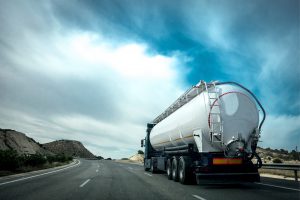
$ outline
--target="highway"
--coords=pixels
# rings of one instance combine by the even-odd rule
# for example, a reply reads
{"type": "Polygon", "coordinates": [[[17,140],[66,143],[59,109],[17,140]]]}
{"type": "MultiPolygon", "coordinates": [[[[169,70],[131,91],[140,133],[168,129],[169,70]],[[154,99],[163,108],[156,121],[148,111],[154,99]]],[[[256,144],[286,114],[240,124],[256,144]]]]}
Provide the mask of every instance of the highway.
{"type": "Polygon", "coordinates": [[[224,184],[185,185],[168,180],[165,174],[153,174],[144,171],[142,165],[122,163],[106,160],[88,160],[80,159],[77,163],[67,167],[66,169],[52,169],[40,172],[17,176],[10,178],[0,178],[0,200],[36,200],[59,199],[86,200],[101,199],[105,200],[114,199],[141,199],[145,200],[149,199],[161,200],[165,199],[174,200],[178,199],[183,200],[221,200],[261,200],[265,199],[280,200],[300,200],[300,191],[299,184],[294,181],[290,181],[266,178],[262,178],[262,183],[224,184]]]}

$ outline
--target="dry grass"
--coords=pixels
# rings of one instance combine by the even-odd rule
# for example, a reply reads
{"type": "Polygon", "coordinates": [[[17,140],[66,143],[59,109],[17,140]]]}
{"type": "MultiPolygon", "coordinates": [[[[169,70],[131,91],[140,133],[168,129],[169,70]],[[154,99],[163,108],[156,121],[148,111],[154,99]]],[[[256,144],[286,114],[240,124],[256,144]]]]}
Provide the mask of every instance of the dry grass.
{"type": "Polygon", "coordinates": [[[36,167],[28,166],[24,166],[20,168],[19,168],[15,171],[1,171],[0,169],[0,177],[5,176],[16,174],[24,173],[34,171],[45,169],[52,168],[60,166],[66,165],[72,162],[73,161],[69,161],[65,162],[59,162],[47,163],[41,166],[34,166],[36,167]]]}

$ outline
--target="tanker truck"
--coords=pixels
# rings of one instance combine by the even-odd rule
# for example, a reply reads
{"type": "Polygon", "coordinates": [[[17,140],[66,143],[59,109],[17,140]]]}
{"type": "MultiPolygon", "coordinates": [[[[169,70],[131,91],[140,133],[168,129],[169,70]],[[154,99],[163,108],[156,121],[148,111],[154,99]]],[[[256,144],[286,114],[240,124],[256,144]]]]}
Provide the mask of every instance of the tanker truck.
{"type": "Polygon", "coordinates": [[[147,124],[146,135],[145,139],[141,139],[141,146],[145,147],[144,162],[144,169],[153,173],[160,172],[166,172],[168,179],[178,181],[183,184],[188,184],[194,182],[200,183],[225,181],[260,182],[260,177],[258,170],[262,164],[261,160],[256,151],[257,145],[265,118],[265,111],[260,102],[252,92],[243,86],[235,82],[210,82],[200,81],[199,83],[188,90],[172,104],[161,114],[155,118],[152,122],[147,124]]]}

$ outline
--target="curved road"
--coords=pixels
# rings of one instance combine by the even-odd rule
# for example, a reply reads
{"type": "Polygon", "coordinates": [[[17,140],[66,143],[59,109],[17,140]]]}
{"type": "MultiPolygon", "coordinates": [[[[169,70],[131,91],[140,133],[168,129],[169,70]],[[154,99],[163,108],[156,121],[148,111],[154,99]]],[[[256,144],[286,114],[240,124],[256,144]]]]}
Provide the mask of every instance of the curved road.
{"type": "Polygon", "coordinates": [[[261,200],[265,199],[282,200],[300,200],[300,191],[299,184],[294,181],[289,181],[266,178],[262,178],[262,183],[225,184],[197,185],[181,185],[180,183],[168,180],[165,174],[153,174],[144,172],[143,167],[135,164],[128,164],[111,161],[101,160],[79,160],[81,162],[66,169],[54,169],[23,176],[19,176],[12,178],[0,178],[0,200],[26,200],[69,199],[73,200],[80,199],[101,199],[105,200],[114,199],[154,199],[158,200],[165,199],[174,200],[178,199],[205,200],[217,200],[221,199],[238,200],[261,200]]]}

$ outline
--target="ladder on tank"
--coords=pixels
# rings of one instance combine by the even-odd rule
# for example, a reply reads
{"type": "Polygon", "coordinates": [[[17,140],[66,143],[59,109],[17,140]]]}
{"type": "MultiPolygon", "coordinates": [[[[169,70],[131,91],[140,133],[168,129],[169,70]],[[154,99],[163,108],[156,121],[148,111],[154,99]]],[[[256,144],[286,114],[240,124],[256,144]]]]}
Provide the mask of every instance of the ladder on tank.
{"type": "Polygon", "coordinates": [[[210,139],[212,144],[217,143],[221,143],[222,146],[223,142],[223,124],[221,116],[219,92],[219,88],[216,87],[215,82],[211,82],[213,83],[203,83],[205,84],[205,88],[207,92],[209,108],[209,115],[208,119],[210,135],[210,139]]]}

